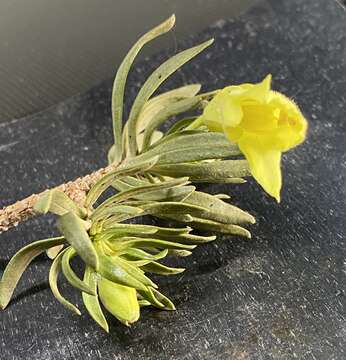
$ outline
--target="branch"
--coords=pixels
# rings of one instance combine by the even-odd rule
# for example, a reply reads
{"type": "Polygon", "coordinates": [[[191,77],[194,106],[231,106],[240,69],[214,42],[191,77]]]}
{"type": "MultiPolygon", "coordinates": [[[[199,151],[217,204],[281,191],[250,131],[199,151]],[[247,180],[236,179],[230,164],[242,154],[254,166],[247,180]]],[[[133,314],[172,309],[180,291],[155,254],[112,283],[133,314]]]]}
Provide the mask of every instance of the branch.
{"type": "MultiPolygon", "coordinates": [[[[8,206],[7,206],[0,210],[0,233],[4,232],[24,221],[39,214],[34,211],[34,205],[39,196],[51,189],[48,189],[38,194],[33,194],[28,197],[8,206]]],[[[63,192],[79,205],[84,207],[84,203],[87,193],[94,184],[103,176],[116,169],[117,165],[115,163],[92,173],[56,187],[59,190],[63,192]]]]}

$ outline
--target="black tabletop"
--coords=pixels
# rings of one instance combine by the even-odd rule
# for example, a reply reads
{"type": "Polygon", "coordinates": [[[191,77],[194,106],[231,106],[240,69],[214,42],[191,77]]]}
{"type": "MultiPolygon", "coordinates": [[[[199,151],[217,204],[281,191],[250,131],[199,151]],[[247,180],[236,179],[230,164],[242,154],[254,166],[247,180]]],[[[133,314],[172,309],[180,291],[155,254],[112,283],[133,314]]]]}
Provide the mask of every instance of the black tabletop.
{"type": "MultiPolygon", "coordinates": [[[[177,312],[164,312],[151,309],[142,310],[141,320],[128,329],[109,317],[110,334],[105,334],[84,312],[81,317],[72,315],[53,299],[47,284],[48,260],[44,255],[36,260],[25,274],[8,309],[0,314],[0,359],[187,359],[346,359],[345,286],[345,209],[346,184],[345,180],[346,26],[346,15],[335,2],[323,0],[262,1],[238,18],[220,20],[199,34],[188,38],[177,45],[181,49],[213,36],[216,40],[215,45],[181,70],[163,86],[162,91],[186,83],[201,82],[205,90],[234,83],[259,81],[268,73],[272,73],[274,87],[295,99],[309,120],[309,134],[306,143],[283,157],[284,185],[281,204],[277,204],[252,181],[240,186],[207,186],[208,191],[229,193],[234,203],[251,212],[257,219],[257,224],[251,227],[252,241],[234,237],[220,236],[216,242],[197,248],[191,257],[179,261],[180,266],[187,266],[187,271],[179,276],[157,279],[163,291],[169,295],[177,306],[177,312]]],[[[106,163],[106,151],[111,142],[110,93],[112,83],[111,79],[85,93],[28,118],[8,122],[0,125],[0,207],[19,198],[90,172],[106,163]]],[[[0,270],[4,268],[11,255],[24,244],[54,234],[54,217],[46,217],[32,220],[0,236],[0,270]]],[[[152,56],[137,64],[130,77],[127,100],[130,104],[144,78],[176,48],[152,56]]],[[[80,294],[62,281],[61,291],[82,308],[80,294]]]]}

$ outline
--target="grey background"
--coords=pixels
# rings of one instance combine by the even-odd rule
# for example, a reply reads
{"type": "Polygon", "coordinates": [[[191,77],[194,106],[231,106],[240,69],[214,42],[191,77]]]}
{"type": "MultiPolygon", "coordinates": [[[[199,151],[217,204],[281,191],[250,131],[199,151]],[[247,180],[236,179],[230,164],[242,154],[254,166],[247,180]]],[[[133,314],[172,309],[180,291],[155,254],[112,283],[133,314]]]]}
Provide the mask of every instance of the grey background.
{"type": "Polygon", "coordinates": [[[144,51],[144,57],[164,47],[174,48],[179,40],[200,31],[218,19],[236,17],[258,1],[254,0],[90,0],[0,0],[0,122],[30,114],[40,111],[77,93],[83,92],[114,74],[121,60],[131,45],[141,34],[173,13],[177,14],[177,23],[174,31],[155,42],[144,51]]]}

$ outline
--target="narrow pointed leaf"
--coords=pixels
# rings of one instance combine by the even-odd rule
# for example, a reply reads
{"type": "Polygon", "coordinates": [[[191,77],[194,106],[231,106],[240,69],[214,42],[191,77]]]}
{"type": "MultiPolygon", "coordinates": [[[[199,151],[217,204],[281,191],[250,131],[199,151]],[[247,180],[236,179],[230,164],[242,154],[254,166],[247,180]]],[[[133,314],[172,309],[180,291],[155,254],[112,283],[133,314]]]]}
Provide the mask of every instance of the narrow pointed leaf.
{"type": "Polygon", "coordinates": [[[34,206],[34,210],[39,213],[45,214],[49,211],[57,215],[63,215],[68,212],[72,212],[83,219],[86,215],[86,210],[80,207],[73,201],[64,193],[58,190],[54,189],[43,193],[36,202],[34,206]]]}
{"type": "Polygon", "coordinates": [[[32,243],[19,250],[12,258],[6,267],[3,274],[2,278],[0,282],[0,309],[5,309],[8,304],[19,281],[22,275],[30,263],[39,255],[48,249],[52,247],[64,244],[67,241],[62,237],[57,237],[55,238],[40,240],[32,243]]]}
{"type": "Polygon", "coordinates": [[[190,250],[195,248],[196,246],[195,245],[191,245],[176,243],[174,242],[155,239],[144,238],[134,237],[125,237],[120,240],[116,239],[116,242],[120,242],[122,248],[125,249],[133,247],[143,248],[154,247],[162,249],[185,249],[190,250]]]}
{"type": "Polygon", "coordinates": [[[144,137],[143,142],[142,151],[144,151],[149,147],[151,143],[151,139],[154,132],[160,126],[168,119],[173,116],[175,116],[192,109],[198,105],[200,101],[200,97],[195,97],[191,98],[187,98],[171,104],[166,107],[156,114],[148,123],[146,128],[144,132],[144,137]]]}
{"type": "Polygon", "coordinates": [[[152,291],[154,295],[164,306],[163,310],[164,309],[166,310],[170,310],[172,311],[176,310],[175,306],[171,300],[167,297],[161,293],[156,289],[152,289],[152,291]]]}
{"type": "Polygon", "coordinates": [[[96,295],[96,294],[95,290],[90,287],[89,286],[86,282],[82,281],[75,273],[71,267],[70,262],[71,259],[77,254],[75,250],[73,248],[69,248],[68,250],[64,252],[64,254],[62,258],[62,271],[65,277],[70,284],[74,287],[91,295],[96,295]]]}
{"type": "Polygon", "coordinates": [[[145,103],[137,121],[137,133],[141,133],[146,128],[148,123],[156,114],[169,105],[183,99],[189,98],[193,97],[197,95],[201,88],[201,84],[191,84],[179,88],[168,91],[152,98],[145,103]]]}
{"type": "Polygon", "coordinates": [[[59,291],[57,281],[58,283],[58,277],[61,270],[61,264],[62,258],[67,249],[66,249],[58,255],[54,260],[51,266],[49,274],[49,284],[52,292],[55,298],[65,307],[78,315],[81,315],[80,310],[74,305],[64,298],[59,291]]]}
{"type": "Polygon", "coordinates": [[[133,248],[127,250],[126,253],[128,255],[132,258],[134,259],[149,260],[153,261],[154,260],[159,260],[167,256],[168,251],[169,250],[165,249],[154,255],[149,253],[145,251],[140,249],[133,248]]]}
{"type": "Polygon", "coordinates": [[[152,288],[148,287],[145,291],[138,291],[139,294],[152,305],[158,308],[162,309],[166,306],[158,300],[155,296],[152,288]]]}
{"type": "Polygon", "coordinates": [[[68,242],[69,242],[86,264],[92,267],[97,270],[99,265],[98,258],[97,254],[89,236],[83,224],[81,219],[77,217],[74,213],[68,213],[61,216],[58,221],[58,227],[68,242]]]}
{"type": "Polygon", "coordinates": [[[141,49],[144,45],[160,35],[165,33],[171,29],[175,22],[175,16],[173,15],[162,23],[148,32],[140,38],[130,50],[122,62],[118,70],[113,84],[112,101],[113,134],[114,138],[114,147],[110,160],[118,162],[121,158],[122,144],[122,134],[121,136],[122,123],[123,107],[125,87],[126,82],[129,71],[136,57],[141,49]]]}
{"type": "Polygon", "coordinates": [[[186,185],[188,182],[188,178],[178,178],[180,179],[175,179],[167,181],[160,183],[142,186],[123,191],[112,196],[103,202],[94,212],[94,217],[98,216],[98,214],[102,212],[108,207],[132,198],[134,198],[140,194],[150,193],[150,192],[164,189],[168,189],[172,187],[186,185]]]}
{"type": "Polygon", "coordinates": [[[237,225],[220,223],[215,221],[207,220],[208,219],[193,218],[192,225],[197,229],[207,230],[210,231],[224,233],[233,235],[242,236],[250,239],[251,237],[251,233],[246,229],[242,228],[242,227],[237,225]]]}
{"type": "Polygon", "coordinates": [[[231,144],[222,133],[188,131],[184,131],[178,134],[181,136],[168,135],[173,139],[163,141],[165,138],[150,149],[146,152],[138,156],[130,161],[131,166],[142,162],[153,156],[159,156],[159,158],[156,165],[164,165],[212,159],[223,159],[231,156],[235,156],[240,154],[239,148],[235,144],[231,144]]]}
{"type": "Polygon", "coordinates": [[[57,256],[64,247],[64,245],[57,245],[59,246],[55,246],[48,249],[46,251],[47,256],[52,260],[57,256]]]}
{"type": "Polygon", "coordinates": [[[150,97],[162,83],[164,81],[173,73],[183,65],[197,55],[212,43],[214,39],[211,39],[199,45],[181,52],[175,55],[159,66],[149,77],[140,90],[134,102],[129,116],[128,125],[128,135],[129,153],[131,157],[135,156],[137,150],[136,131],[138,117],[144,105],[150,97]]]}
{"type": "MultiPolygon", "coordinates": [[[[178,187],[169,187],[166,189],[161,189],[147,193],[142,193],[135,196],[135,199],[141,200],[152,201],[159,201],[163,200],[168,201],[181,201],[188,196],[195,190],[195,186],[180,186],[178,187]]],[[[141,187],[147,185],[149,185],[148,181],[140,180],[133,177],[127,177],[116,181],[111,185],[120,191],[124,191],[132,189],[136,187],[141,187]]]]}
{"type": "Polygon", "coordinates": [[[92,206],[99,197],[116,179],[124,176],[131,175],[141,172],[147,171],[155,165],[158,159],[157,155],[149,158],[148,157],[143,161],[139,163],[124,167],[114,171],[104,176],[91,188],[86,197],[85,206],[88,207],[92,206]]]}
{"type": "Polygon", "coordinates": [[[119,284],[135,288],[144,290],[146,289],[146,285],[139,281],[131,275],[121,266],[110,259],[110,257],[106,256],[99,252],[100,266],[98,271],[100,275],[109,280],[113,282],[119,283],[119,284]]]}
{"type": "Polygon", "coordinates": [[[219,199],[212,195],[202,192],[196,191],[190,195],[184,202],[193,205],[198,205],[206,210],[199,212],[197,211],[189,213],[194,216],[220,222],[238,225],[241,224],[252,224],[256,222],[253,216],[242,210],[219,199]]]}
{"type": "Polygon", "coordinates": [[[190,117],[184,118],[174,123],[168,130],[165,134],[165,136],[167,136],[180,131],[182,130],[193,122],[196,118],[196,116],[192,117],[190,117]]]}
{"type": "MultiPolygon", "coordinates": [[[[82,294],[83,302],[87,310],[90,315],[95,321],[98,324],[108,333],[109,331],[109,327],[100,305],[98,298],[98,296],[90,295],[84,292],[82,294]]],[[[91,288],[94,293],[97,293],[97,275],[91,267],[87,266],[85,270],[84,277],[83,281],[91,288]]]]}
{"type": "Polygon", "coordinates": [[[144,271],[157,274],[164,275],[173,275],[178,274],[186,270],[183,268],[177,268],[169,267],[165,265],[161,264],[157,262],[149,262],[151,263],[145,265],[141,267],[144,271]]]}
{"type": "Polygon", "coordinates": [[[223,161],[191,163],[185,163],[170,165],[159,165],[153,168],[152,171],[161,175],[175,177],[187,176],[194,182],[201,181],[213,181],[221,179],[221,180],[229,178],[237,178],[237,182],[242,176],[251,176],[248,165],[247,160],[225,160],[223,161]]]}

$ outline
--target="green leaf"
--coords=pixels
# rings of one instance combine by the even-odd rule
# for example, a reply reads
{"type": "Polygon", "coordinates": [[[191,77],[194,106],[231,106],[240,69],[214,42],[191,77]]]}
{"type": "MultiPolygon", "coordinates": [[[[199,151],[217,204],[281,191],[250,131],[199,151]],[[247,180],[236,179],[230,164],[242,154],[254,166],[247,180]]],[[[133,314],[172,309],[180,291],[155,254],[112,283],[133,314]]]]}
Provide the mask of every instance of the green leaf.
{"type": "Polygon", "coordinates": [[[112,228],[102,232],[101,236],[109,234],[126,233],[133,234],[131,233],[144,234],[154,234],[173,235],[186,234],[193,230],[189,227],[177,228],[168,228],[160,227],[152,225],[136,224],[125,224],[117,223],[112,226],[112,228]]]}
{"type": "Polygon", "coordinates": [[[225,137],[223,134],[214,132],[201,132],[192,130],[190,131],[183,131],[179,133],[179,136],[175,134],[170,135],[172,138],[163,142],[160,142],[152,148],[146,152],[129,161],[130,165],[134,165],[140,163],[153,156],[159,156],[159,158],[156,165],[161,165],[172,164],[196,161],[212,159],[220,159],[241,154],[236,144],[231,144],[225,137]]]}
{"type": "MultiPolygon", "coordinates": [[[[207,243],[215,240],[217,236],[203,236],[191,234],[169,235],[153,234],[155,235],[148,235],[149,236],[147,237],[155,238],[159,238],[159,239],[167,241],[171,241],[184,244],[193,245],[197,245],[207,243]]],[[[148,236],[146,235],[141,235],[144,237],[148,236]]]]}
{"type": "Polygon", "coordinates": [[[151,172],[165,176],[175,177],[187,176],[194,182],[200,182],[198,181],[207,182],[214,181],[219,179],[223,180],[229,178],[239,178],[251,175],[248,164],[246,160],[226,160],[222,161],[205,162],[193,163],[183,163],[171,165],[158,165],[153,168],[151,172]]]}
{"type": "Polygon", "coordinates": [[[139,172],[143,172],[148,170],[153,167],[156,163],[159,157],[153,156],[155,157],[145,159],[145,160],[139,163],[135,164],[131,166],[127,166],[114,171],[104,176],[92,187],[88,193],[86,198],[85,205],[87,208],[93,205],[98,198],[116,179],[125,176],[135,174],[139,172]]]}
{"type": "Polygon", "coordinates": [[[146,150],[150,145],[152,136],[155,130],[161,125],[168,119],[173,116],[180,114],[189,110],[197,106],[200,101],[200,97],[195,97],[191,98],[187,98],[171,104],[166,107],[156,114],[147,125],[147,126],[144,132],[144,138],[143,142],[142,151],[146,151],[146,150]]]}
{"type": "Polygon", "coordinates": [[[193,205],[198,205],[206,210],[199,212],[200,211],[189,212],[193,216],[198,217],[220,222],[238,225],[241,224],[254,224],[255,220],[253,216],[242,210],[219,199],[212,195],[202,192],[196,191],[183,201],[185,203],[193,205]]]}
{"type": "Polygon", "coordinates": [[[183,268],[177,268],[169,267],[167,266],[154,261],[141,267],[144,271],[157,274],[164,275],[173,275],[178,274],[186,270],[183,268]]]}
{"type": "Polygon", "coordinates": [[[150,287],[145,290],[138,290],[139,295],[141,296],[152,305],[158,308],[162,309],[166,306],[158,300],[155,296],[152,287],[151,289],[150,287]]]}
{"type": "Polygon", "coordinates": [[[99,295],[103,305],[107,310],[109,312],[125,325],[128,326],[135,322],[139,319],[140,313],[140,309],[139,304],[137,298],[136,290],[133,288],[117,284],[106,279],[101,279],[98,283],[99,295]]]}
{"type": "Polygon", "coordinates": [[[165,310],[169,310],[173,311],[176,310],[176,309],[172,301],[167,297],[161,293],[156,289],[152,289],[154,295],[159,301],[161,303],[164,305],[163,309],[165,310]]]}
{"type": "MultiPolygon", "coordinates": [[[[148,193],[140,194],[135,197],[135,199],[149,201],[158,201],[163,200],[170,201],[180,201],[188,196],[195,190],[195,186],[180,186],[178,187],[174,187],[152,191],[148,193]]],[[[116,181],[111,185],[120,191],[124,191],[138,187],[149,185],[148,181],[137,179],[133,177],[127,177],[116,181]]]]}
{"type": "Polygon", "coordinates": [[[141,111],[137,121],[137,132],[138,134],[145,130],[146,126],[156,114],[171,104],[184,99],[194,97],[199,92],[201,88],[201,84],[191,84],[175,89],[166,92],[152,98],[146,102],[141,111]]]}
{"type": "Polygon", "coordinates": [[[51,266],[49,274],[49,284],[52,292],[56,299],[65,307],[78,315],[81,315],[80,310],[74,305],[64,298],[61,294],[58,288],[57,282],[58,280],[58,276],[61,270],[61,264],[62,258],[67,249],[66,249],[58,255],[54,260],[51,266]]]}
{"type": "Polygon", "coordinates": [[[95,217],[104,211],[108,207],[121,202],[125,201],[129,199],[134,198],[140,194],[150,193],[150,192],[164,189],[168,189],[173,187],[185,185],[188,183],[188,178],[182,178],[178,179],[174,179],[160,183],[147,185],[134,188],[124,191],[118,193],[110,197],[101,204],[94,212],[95,217]]]}
{"type": "Polygon", "coordinates": [[[58,227],[59,229],[66,239],[69,242],[86,264],[92,266],[96,271],[99,265],[98,258],[97,254],[86,230],[82,220],[75,215],[75,214],[71,212],[61,216],[58,220],[58,227]]]}
{"type": "Polygon", "coordinates": [[[177,243],[175,242],[162,240],[158,239],[134,237],[124,237],[122,238],[118,238],[110,240],[113,244],[118,242],[117,246],[123,250],[134,247],[138,248],[142,248],[146,249],[152,247],[163,249],[185,249],[190,250],[196,247],[195,245],[190,245],[177,243]]]}
{"type": "Polygon", "coordinates": [[[194,117],[190,117],[184,118],[176,122],[169,128],[165,134],[165,136],[169,136],[169,135],[173,134],[182,130],[193,122],[196,118],[196,116],[192,116],[194,117]]]}
{"type": "MultiPolygon", "coordinates": [[[[119,283],[119,284],[135,288],[145,290],[147,286],[141,282],[134,277],[133,274],[129,274],[127,270],[117,261],[108,256],[103,255],[100,250],[98,253],[100,261],[100,266],[98,272],[100,274],[105,278],[113,282],[119,283]]],[[[146,282],[149,282],[150,279],[146,278],[146,282]]],[[[154,283],[154,287],[156,286],[154,283]]]]}
{"type": "Polygon", "coordinates": [[[46,250],[46,253],[48,257],[52,260],[57,256],[64,247],[64,245],[57,245],[59,246],[55,246],[46,250]]]}
{"type": "Polygon", "coordinates": [[[165,249],[154,255],[149,253],[145,251],[140,249],[132,248],[133,249],[129,249],[126,251],[126,255],[127,255],[134,259],[145,260],[149,260],[153,261],[155,260],[159,260],[163,258],[168,254],[168,250],[166,249],[165,249]]]}
{"type": "Polygon", "coordinates": [[[96,292],[85,282],[80,279],[79,278],[75,273],[71,267],[70,262],[71,259],[77,254],[75,250],[71,247],[66,251],[65,251],[63,256],[62,259],[62,271],[65,277],[70,284],[74,287],[91,295],[96,295],[96,292]]]}
{"type": "Polygon", "coordinates": [[[59,215],[63,215],[67,213],[67,212],[71,212],[75,213],[78,217],[82,218],[86,218],[86,210],[80,207],[73,201],[64,193],[56,189],[54,189],[45,192],[39,197],[34,206],[34,210],[39,213],[44,214],[48,213],[49,211],[55,214],[59,215]]]}
{"type": "Polygon", "coordinates": [[[173,15],[162,23],[148,32],[140,38],[130,50],[122,62],[118,70],[113,84],[112,101],[113,134],[114,138],[114,147],[111,151],[110,158],[111,162],[115,161],[118,162],[121,160],[122,146],[122,136],[121,134],[122,124],[123,106],[126,81],[129,71],[136,57],[143,46],[160,35],[169,31],[173,26],[175,22],[175,16],[173,15]]]}
{"type": "Polygon", "coordinates": [[[137,207],[125,205],[120,205],[116,204],[105,208],[102,212],[98,211],[97,213],[93,212],[90,217],[90,218],[93,222],[106,219],[107,218],[113,215],[118,214],[126,214],[136,216],[140,215],[143,211],[143,210],[137,207]]]}
{"type": "Polygon", "coordinates": [[[182,250],[170,249],[169,252],[169,254],[174,255],[172,256],[186,257],[191,255],[193,253],[190,251],[186,250],[182,250]]]}
{"type": "Polygon", "coordinates": [[[39,255],[48,249],[63,244],[67,241],[62,237],[49,238],[51,239],[40,240],[32,243],[19,250],[12,258],[6,267],[1,280],[0,285],[0,309],[5,309],[9,303],[15,289],[22,275],[30,263],[39,255]]]}
{"type": "MultiPolygon", "coordinates": [[[[109,331],[109,327],[100,305],[99,301],[97,296],[90,295],[84,292],[82,294],[83,302],[87,310],[90,315],[95,321],[98,324],[108,333],[109,331]]],[[[92,289],[94,293],[97,293],[97,278],[98,276],[91,267],[87,266],[85,270],[84,277],[83,281],[92,289]]]]}
{"type": "Polygon", "coordinates": [[[222,223],[205,219],[197,218],[193,217],[192,221],[191,223],[193,227],[197,229],[208,230],[208,231],[224,233],[238,236],[242,236],[250,239],[251,237],[251,233],[247,230],[237,225],[229,224],[222,223]]]}
{"type": "Polygon", "coordinates": [[[156,90],[167,78],[184,64],[197,55],[212,43],[214,39],[211,39],[199,45],[181,52],[175,55],[159,66],[149,77],[140,90],[132,106],[128,121],[128,135],[129,153],[130,157],[136,156],[137,149],[136,130],[138,117],[144,105],[150,97],[156,90]]]}

